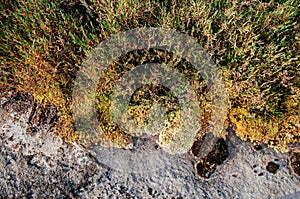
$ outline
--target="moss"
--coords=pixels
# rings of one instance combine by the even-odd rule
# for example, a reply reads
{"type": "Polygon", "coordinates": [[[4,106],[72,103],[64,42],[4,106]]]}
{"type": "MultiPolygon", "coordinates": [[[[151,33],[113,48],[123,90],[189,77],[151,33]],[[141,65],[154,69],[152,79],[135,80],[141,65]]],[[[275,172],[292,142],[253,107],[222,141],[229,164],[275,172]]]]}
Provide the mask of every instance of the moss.
{"type": "MultiPolygon", "coordinates": [[[[72,89],[75,77],[82,60],[88,56],[91,49],[104,39],[116,33],[134,28],[149,26],[173,29],[191,36],[206,49],[216,63],[226,86],[229,100],[231,105],[228,118],[235,127],[238,135],[244,139],[266,143],[284,152],[288,143],[299,142],[300,135],[299,131],[300,111],[299,98],[300,94],[299,47],[299,1],[292,0],[268,3],[253,1],[246,2],[228,1],[221,3],[217,1],[172,1],[164,2],[152,0],[140,1],[132,0],[107,2],[94,0],[85,5],[78,2],[63,4],[68,1],[49,1],[32,0],[28,1],[8,1],[0,3],[0,88],[15,88],[19,90],[32,92],[36,100],[44,104],[51,103],[62,113],[57,125],[58,133],[64,140],[77,141],[81,139],[74,128],[71,106],[72,89]]],[[[210,98],[204,82],[185,61],[169,53],[153,50],[136,52],[122,56],[101,79],[102,84],[98,90],[97,109],[99,116],[100,126],[107,129],[108,140],[117,140],[116,135],[127,138],[113,123],[107,112],[110,103],[108,98],[109,90],[117,79],[121,77],[124,73],[140,63],[151,62],[168,63],[186,76],[195,89],[200,105],[203,109],[202,118],[202,128],[195,140],[200,140],[207,131],[210,115],[210,98]]]]}

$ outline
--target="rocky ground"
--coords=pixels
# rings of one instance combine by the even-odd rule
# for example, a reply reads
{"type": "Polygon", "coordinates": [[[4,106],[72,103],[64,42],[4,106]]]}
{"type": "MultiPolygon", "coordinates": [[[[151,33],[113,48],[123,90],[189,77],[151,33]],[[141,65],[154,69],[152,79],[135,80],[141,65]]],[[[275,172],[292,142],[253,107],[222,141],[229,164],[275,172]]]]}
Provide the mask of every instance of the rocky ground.
{"type": "Polygon", "coordinates": [[[122,160],[122,156],[117,154],[107,153],[101,147],[97,146],[87,149],[75,143],[63,143],[61,139],[55,135],[55,130],[53,126],[60,115],[55,108],[50,106],[43,107],[34,101],[30,93],[12,92],[2,92],[0,96],[0,192],[1,198],[300,198],[300,178],[297,174],[297,162],[290,162],[290,153],[278,153],[264,145],[254,147],[252,143],[240,141],[231,130],[225,142],[227,146],[228,156],[224,162],[216,167],[215,172],[208,178],[202,178],[196,175],[194,167],[195,160],[192,155],[186,154],[179,156],[173,156],[162,152],[159,157],[160,164],[155,164],[144,162],[142,167],[129,166],[127,161],[122,160]],[[115,155],[120,159],[120,164],[116,165],[104,158],[111,157],[115,155]],[[157,165],[162,167],[155,169],[157,165]]]}

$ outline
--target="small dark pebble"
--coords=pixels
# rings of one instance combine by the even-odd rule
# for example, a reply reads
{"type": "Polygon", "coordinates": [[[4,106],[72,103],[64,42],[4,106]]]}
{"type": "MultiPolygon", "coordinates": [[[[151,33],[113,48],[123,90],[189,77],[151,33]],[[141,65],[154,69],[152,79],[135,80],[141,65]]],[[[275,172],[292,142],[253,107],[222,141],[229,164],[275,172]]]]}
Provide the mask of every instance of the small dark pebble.
{"type": "Polygon", "coordinates": [[[259,173],[258,176],[263,176],[263,173],[259,173]]]}
{"type": "Polygon", "coordinates": [[[234,173],[232,176],[233,177],[237,177],[234,173]]]}
{"type": "Polygon", "coordinates": [[[279,165],[273,162],[268,162],[267,167],[266,165],[266,170],[270,173],[275,174],[279,168],[279,165]]]}
{"type": "Polygon", "coordinates": [[[258,151],[262,149],[262,146],[260,145],[256,145],[255,144],[254,149],[258,151]]]}

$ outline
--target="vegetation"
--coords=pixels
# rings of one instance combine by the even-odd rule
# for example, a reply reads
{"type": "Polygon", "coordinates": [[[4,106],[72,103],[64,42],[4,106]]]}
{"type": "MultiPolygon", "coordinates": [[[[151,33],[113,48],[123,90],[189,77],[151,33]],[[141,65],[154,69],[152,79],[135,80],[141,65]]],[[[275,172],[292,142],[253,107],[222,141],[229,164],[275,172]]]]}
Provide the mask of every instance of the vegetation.
{"type": "MultiPolygon", "coordinates": [[[[174,29],[189,35],[205,48],[217,65],[227,90],[230,107],[228,111],[228,120],[241,138],[266,143],[280,150],[286,150],[289,143],[300,142],[300,29],[299,25],[300,13],[300,4],[298,0],[276,1],[259,1],[255,0],[243,1],[234,0],[212,1],[147,0],[143,1],[132,0],[110,1],[95,0],[87,1],[60,1],[25,0],[15,1],[10,0],[0,3],[0,86],[1,90],[15,89],[32,92],[36,100],[44,104],[51,103],[62,112],[57,126],[58,134],[67,141],[81,141],[74,128],[71,107],[73,86],[76,74],[82,62],[89,54],[92,49],[104,39],[117,33],[139,27],[161,27],[169,29],[174,29]]],[[[99,86],[97,96],[98,104],[97,108],[101,125],[107,127],[107,132],[118,131],[107,116],[107,112],[110,101],[111,90],[116,80],[127,71],[137,65],[153,61],[167,64],[178,69],[182,73],[194,84],[200,85],[196,92],[201,105],[204,109],[202,123],[204,133],[209,115],[209,96],[202,79],[195,74],[189,64],[172,54],[155,50],[133,52],[123,56],[108,68],[99,86]]]]}

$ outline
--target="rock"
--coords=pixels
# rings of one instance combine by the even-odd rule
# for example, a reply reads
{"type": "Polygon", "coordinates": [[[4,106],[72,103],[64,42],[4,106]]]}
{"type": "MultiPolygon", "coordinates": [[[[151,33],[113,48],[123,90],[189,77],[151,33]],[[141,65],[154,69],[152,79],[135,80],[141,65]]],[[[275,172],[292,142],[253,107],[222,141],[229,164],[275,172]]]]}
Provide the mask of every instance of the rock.
{"type": "MultiPolygon", "coordinates": [[[[250,142],[242,142],[231,130],[226,140],[227,152],[225,160],[214,165],[215,169],[207,179],[198,177],[195,172],[194,165],[199,160],[189,153],[175,156],[167,153],[161,153],[159,159],[165,163],[165,167],[150,171],[129,172],[123,172],[113,167],[108,167],[99,155],[100,152],[96,146],[87,149],[75,143],[62,142],[54,133],[54,129],[50,127],[55,120],[57,112],[52,106],[44,107],[34,103],[32,96],[28,93],[13,92],[0,93],[0,150],[0,196],[6,198],[47,198],[51,197],[92,198],[203,198],[292,198],[300,195],[300,189],[299,185],[300,177],[296,175],[291,168],[295,161],[290,164],[289,153],[278,153],[274,150],[263,146],[257,151],[250,142]],[[39,106],[40,112],[35,110],[39,106]],[[31,114],[34,110],[38,114],[31,114]]],[[[133,171],[136,165],[132,164],[133,171]]]]}

